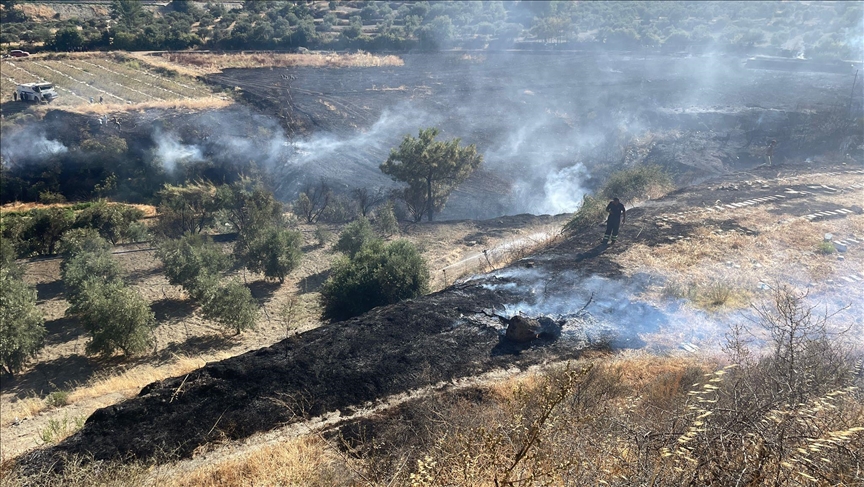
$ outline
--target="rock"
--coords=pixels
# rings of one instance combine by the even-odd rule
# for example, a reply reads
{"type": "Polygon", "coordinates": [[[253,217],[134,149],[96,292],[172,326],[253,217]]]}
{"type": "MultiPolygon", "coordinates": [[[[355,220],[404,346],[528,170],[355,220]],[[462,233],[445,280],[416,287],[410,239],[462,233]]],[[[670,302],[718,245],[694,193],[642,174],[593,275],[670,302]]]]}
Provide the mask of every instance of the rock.
{"type": "Polygon", "coordinates": [[[834,242],[834,246],[838,253],[839,252],[845,252],[847,251],[847,247],[845,244],[837,243],[839,242],[834,242]]]}
{"type": "Polygon", "coordinates": [[[838,255],[837,258],[837,260],[841,261],[845,260],[845,257],[843,256],[838,255]]]}
{"type": "Polygon", "coordinates": [[[506,339],[519,343],[525,343],[536,339],[539,333],[541,326],[538,320],[524,317],[520,315],[517,315],[507,321],[508,326],[505,335],[506,339]]]}
{"type": "Polygon", "coordinates": [[[827,242],[829,242],[833,239],[833,235],[830,233],[826,233],[824,236],[824,240],[827,242]]]}

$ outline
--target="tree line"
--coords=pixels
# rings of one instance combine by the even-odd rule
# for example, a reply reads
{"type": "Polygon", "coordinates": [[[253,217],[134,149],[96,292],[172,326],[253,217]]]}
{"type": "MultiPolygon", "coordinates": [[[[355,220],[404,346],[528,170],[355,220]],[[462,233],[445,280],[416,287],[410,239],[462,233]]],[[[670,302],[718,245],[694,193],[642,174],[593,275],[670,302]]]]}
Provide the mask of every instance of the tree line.
{"type": "Polygon", "coordinates": [[[246,1],[238,8],[229,8],[215,1],[202,8],[187,0],[174,0],[157,15],[136,0],[112,0],[109,19],[38,22],[26,19],[16,0],[3,0],[4,27],[0,43],[23,43],[34,48],[42,42],[47,50],[66,51],[106,49],[141,50],[176,50],[193,48],[226,49],[288,49],[300,47],[323,49],[405,50],[412,49],[511,47],[516,43],[525,48],[533,43],[571,44],[575,47],[595,46],[618,49],[664,48],[673,50],[704,49],[735,51],[763,49],[766,53],[849,59],[860,58],[860,46],[853,45],[864,16],[861,5],[853,2],[659,2],[639,1],[617,2],[574,2],[552,1],[522,2],[474,2],[332,1],[327,4],[305,1],[246,1]]]}

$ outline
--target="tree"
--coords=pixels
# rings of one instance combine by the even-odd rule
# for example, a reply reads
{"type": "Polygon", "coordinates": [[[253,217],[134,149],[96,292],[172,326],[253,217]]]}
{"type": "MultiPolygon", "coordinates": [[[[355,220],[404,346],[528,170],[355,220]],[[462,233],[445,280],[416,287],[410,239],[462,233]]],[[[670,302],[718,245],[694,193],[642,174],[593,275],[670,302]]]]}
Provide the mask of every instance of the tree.
{"type": "Polygon", "coordinates": [[[220,208],[219,202],[216,196],[216,187],[206,182],[197,182],[179,186],[166,184],[158,194],[160,198],[160,204],[158,208],[159,220],[157,230],[165,236],[179,236],[185,233],[199,233],[213,224],[216,213],[220,208]]]}
{"type": "Polygon", "coordinates": [[[14,261],[8,259],[7,250],[4,250],[2,266],[0,266],[0,366],[11,375],[19,372],[29,358],[34,356],[43,347],[45,331],[42,315],[35,306],[37,295],[36,290],[21,279],[22,271],[14,261]]]}
{"type": "Polygon", "coordinates": [[[258,305],[248,288],[235,280],[231,280],[214,288],[208,296],[202,310],[205,317],[218,323],[232,330],[237,334],[247,329],[253,329],[258,315],[258,305]]]}
{"type": "Polygon", "coordinates": [[[345,257],[335,264],[331,276],[321,288],[321,301],[324,308],[324,316],[333,319],[344,319],[361,314],[375,307],[394,303],[421,295],[428,291],[429,274],[426,264],[414,245],[407,241],[399,240],[385,246],[379,239],[362,248],[353,258],[345,257]]]}
{"type": "Polygon", "coordinates": [[[23,254],[27,255],[31,254],[42,255],[55,253],[56,247],[63,233],[72,227],[73,215],[72,211],[64,208],[54,207],[55,208],[31,210],[24,222],[18,237],[24,250],[23,254]]]}
{"type": "Polygon", "coordinates": [[[92,280],[86,283],[82,291],[80,303],[75,309],[81,324],[91,334],[91,340],[86,347],[87,353],[109,356],[119,349],[125,356],[145,351],[153,342],[152,330],[156,325],[155,316],[148,304],[135,290],[128,287],[120,281],[102,282],[92,280]]]}
{"type": "Polygon", "coordinates": [[[367,219],[362,217],[347,225],[342,232],[333,250],[341,252],[352,258],[365,246],[377,239],[374,233],[371,225],[367,219]]]}
{"type": "Polygon", "coordinates": [[[195,301],[203,301],[210,289],[218,283],[219,275],[231,266],[231,257],[225,253],[206,236],[195,234],[186,234],[180,239],[163,241],[157,247],[156,255],[162,260],[165,274],[171,284],[183,287],[195,301]]]}
{"type": "Polygon", "coordinates": [[[259,232],[250,239],[240,259],[246,268],[254,272],[261,272],[268,278],[277,278],[282,284],[287,275],[299,265],[303,255],[301,249],[303,238],[300,232],[278,227],[274,225],[266,228],[259,232]]]}
{"type": "Polygon", "coordinates": [[[471,175],[482,163],[482,155],[478,154],[475,145],[460,147],[460,139],[456,138],[449,141],[436,141],[435,137],[440,133],[437,128],[420,129],[417,139],[407,134],[398,149],[392,149],[388,159],[380,167],[381,171],[394,179],[409,184],[405,194],[414,201],[405,200],[409,205],[418,203],[417,199],[422,195],[423,208],[417,208],[414,214],[416,221],[420,221],[425,213],[429,222],[434,220],[434,216],[442,210],[451,192],[471,175]]]}
{"type": "MultiPolygon", "coordinates": [[[[83,293],[89,282],[96,282],[101,284],[108,283],[122,282],[124,271],[107,250],[97,250],[85,251],[66,255],[61,263],[61,274],[66,292],[66,299],[70,304],[69,313],[74,314],[78,312],[78,306],[82,304],[85,298],[83,293]]],[[[91,242],[85,246],[91,248],[95,247],[99,243],[91,242]]]]}
{"type": "Polygon", "coordinates": [[[386,199],[386,192],[385,188],[381,187],[374,191],[364,187],[360,188],[355,188],[352,192],[353,199],[356,204],[361,216],[368,217],[371,210],[386,199]]]}
{"type": "Polygon", "coordinates": [[[85,45],[85,39],[77,29],[73,27],[67,27],[56,32],[53,39],[50,42],[49,47],[57,51],[72,51],[79,50],[85,45]]]}
{"type": "Polygon", "coordinates": [[[74,226],[78,228],[92,228],[98,231],[101,236],[115,245],[121,241],[129,239],[131,225],[143,217],[143,212],[139,209],[129,205],[110,203],[101,200],[80,212],[76,218],[74,226]]]}
{"type": "Polygon", "coordinates": [[[66,231],[60,239],[59,252],[70,256],[84,252],[98,252],[110,250],[110,245],[99,233],[95,228],[76,228],[66,231]]]}
{"type": "Polygon", "coordinates": [[[116,20],[127,28],[132,28],[138,25],[140,19],[145,13],[139,1],[137,0],[113,0],[111,6],[111,18],[116,20]]]}
{"type": "Polygon", "coordinates": [[[241,235],[255,233],[257,229],[263,228],[276,223],[281,223],[284,209],[282,203],[276,200],[272,192],[267,190],[260,183],[245,177],[230,185],[224,185],[219,187],[216,194],[218,206],[223,209],[225,216],[241,235]]]}
{"type": "Polygon", "coordinates": [[[333,195],[331,190],[325,181],[321,181],[317,186],[308,185],[300,194],[297,200],[294,204],[294,212],[305,219],[310,224],[316,222],[327,208],[333,195]]]}

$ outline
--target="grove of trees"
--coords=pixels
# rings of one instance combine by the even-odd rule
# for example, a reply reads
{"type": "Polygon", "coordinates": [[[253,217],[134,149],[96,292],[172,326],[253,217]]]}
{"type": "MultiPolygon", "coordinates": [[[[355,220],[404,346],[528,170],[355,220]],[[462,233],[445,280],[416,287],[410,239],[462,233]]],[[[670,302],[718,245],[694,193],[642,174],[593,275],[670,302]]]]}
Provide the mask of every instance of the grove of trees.
{"type": "Polygon", "coordinates": [[[3,44],[22,43],[33,48],[44,42],[46,49],[63,51],[101,49],[146,50],[174,50],[202,47],[213,49],[287,49],[291,48],[387,50],[531,46],[545,44],[622,49],[707,49],[733,51],[762,49],[774,54],[796,54],[803,51],[807,57],[860,58],[861,46],[855,44],[864,16],[861,4],[853,2],[806,2],[684,1],[680,2],[638,1],[578,2],[550,1],[513,2],[495,1],[335,1],[331,2],[279,1],[248,1],[239,6],[211,2],[204,6],[184,0],[175,0],[160,9],[134,0],[113,0],[110,5],[110,19],[38,21],[28,19],[16,0],[3,0],[3,44]]]}

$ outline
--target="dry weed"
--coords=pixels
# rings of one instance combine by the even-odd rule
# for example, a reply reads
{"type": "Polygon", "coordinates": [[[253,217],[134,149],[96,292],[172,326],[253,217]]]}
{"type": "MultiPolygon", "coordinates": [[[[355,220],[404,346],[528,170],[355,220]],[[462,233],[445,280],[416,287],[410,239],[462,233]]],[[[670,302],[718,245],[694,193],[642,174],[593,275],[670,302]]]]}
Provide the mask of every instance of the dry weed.
{"type": "Polygon", "coordinates": [[[344,459],[324,440],[316,436],[293,439],[264,447],[250,453],[216,464],[203,465],[190,472],[186,472],[167,482],[165,486],[182,487],[211,487],[237,485],[295,485],[327,487],[352,484],[351,476],[344,459]]]}
{"type": "MultiPolygon", "coordinates": [[[[91,104],[83,103],[66,107],[66,110],[75,113],[101,115],[113,114],[118,112],[139,111],[150,109],[200,110],[217,109],[231,105],[234,101],[224,97],[208,96],[199,98],[152,101],[130,104],[95,103],[91,104]]],[[[34,106],[34,110],[43,114],[53,109],[48,105],[34,106]]]]}
{"type": "Polygon", "coordinates": [[[211,53],[180,52],[160,54],[161,60],[150,56],[133,55],[134,57],[152,65],[176,71],[182,74],[199,75],[217,73],[226,68],[296,67],[338,68],[347,67],[365,67],[400,66],[405,63],[400,57],[393,55],[381,56],[363,52],[345,54],[317,52],[304,54],[267,52],[253,53],[227,53],[223,54],[211,53]]]}

